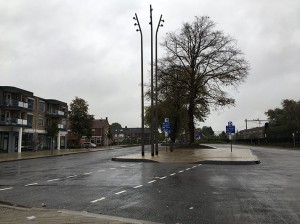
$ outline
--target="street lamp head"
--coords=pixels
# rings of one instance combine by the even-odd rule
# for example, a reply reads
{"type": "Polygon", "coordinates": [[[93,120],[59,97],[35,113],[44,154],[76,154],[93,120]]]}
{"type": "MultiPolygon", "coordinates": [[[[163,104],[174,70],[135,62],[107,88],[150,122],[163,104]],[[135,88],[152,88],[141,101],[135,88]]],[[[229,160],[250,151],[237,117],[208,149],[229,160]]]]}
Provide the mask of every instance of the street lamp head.
{"type": "Polygon", "coordinates": [[[134,20],[136,20],[136,17],[133,17],[134,20]]]}
{"type": "Polygon", "coordinates": [[[134,26],[138,25],[139,24],[135,23],[134,26]]]}
{"type": "Polygon", "coordinates": [[[141,30],[137,29],[135,30],[138,32],[141,30]]]}

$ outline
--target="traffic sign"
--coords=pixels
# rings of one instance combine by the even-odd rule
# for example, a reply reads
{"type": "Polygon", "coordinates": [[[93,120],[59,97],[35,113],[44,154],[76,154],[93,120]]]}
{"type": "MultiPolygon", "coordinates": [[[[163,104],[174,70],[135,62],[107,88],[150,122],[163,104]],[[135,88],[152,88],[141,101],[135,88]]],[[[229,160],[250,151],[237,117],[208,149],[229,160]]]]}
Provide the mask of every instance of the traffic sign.
{"type": "Polygon", "coordinates": [[[162,125],[162,130],[165,132],[171,133],[171,126],[170,122],[163,122],[162,125]]]}
{"type": "Polygon", "coordinates": [[[230,134],[235,133],[235,126],[233,125],[231,126],[226,126],[226,133],[230,134]]]}
{"type": "Polygon", "coordinates": [[[228,126],[233,126],[233,125],[232,121],[229,121],[228,124],[228,126]]]}

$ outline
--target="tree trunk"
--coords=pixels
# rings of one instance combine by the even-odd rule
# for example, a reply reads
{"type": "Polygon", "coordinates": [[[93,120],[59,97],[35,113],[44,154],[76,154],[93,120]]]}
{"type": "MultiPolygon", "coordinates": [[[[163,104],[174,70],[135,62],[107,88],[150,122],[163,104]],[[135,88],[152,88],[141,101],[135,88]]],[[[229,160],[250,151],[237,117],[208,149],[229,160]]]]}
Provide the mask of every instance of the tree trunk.
{"type": "Polygon", "coordinates": [[[194,124],[194,110],[195,106],[194,103],[190,103],[188,110],[188,120],[189,136],[189,143],[191,146],[194,142],[195,141],[194,136],[195,136],[194,133],[195,129],[194,124]]]}

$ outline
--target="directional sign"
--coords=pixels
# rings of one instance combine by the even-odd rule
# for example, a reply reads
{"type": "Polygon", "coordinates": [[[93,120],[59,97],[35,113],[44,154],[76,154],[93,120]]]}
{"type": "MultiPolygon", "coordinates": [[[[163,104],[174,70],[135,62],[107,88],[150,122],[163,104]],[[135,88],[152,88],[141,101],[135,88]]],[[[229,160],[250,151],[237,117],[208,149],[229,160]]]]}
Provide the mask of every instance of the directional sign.
{"type": "Polygon", "coordinates": [[[171,126],[170,122],[163,122],[162,125],[162,130],[165,132],[171,133],[171,126]]]}
{"type": "Polygon", "coordinates": [[[235,133],[235,126],[233,125],[231,126],[226,126],[226,133],[230,134],[235,133]]]}

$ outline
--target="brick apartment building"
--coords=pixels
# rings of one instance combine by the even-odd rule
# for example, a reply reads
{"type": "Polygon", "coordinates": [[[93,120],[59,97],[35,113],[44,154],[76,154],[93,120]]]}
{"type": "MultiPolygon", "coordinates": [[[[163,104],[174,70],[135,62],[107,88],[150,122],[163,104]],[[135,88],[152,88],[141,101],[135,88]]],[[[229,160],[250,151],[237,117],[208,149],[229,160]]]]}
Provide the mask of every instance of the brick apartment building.
{"type": "Polygon", "coordinates": [[[59,131],[58,135],[54,140],[54,145],[58,150],[61,148],[66,148],[67,122],[67,114],[68,108],[67,103],[52,99],[45,99],[40,97],[34,96],[33,92],[32,92],[11,86],[0,86],[0,152],[20,152],[23,150],[35,150],[50,149],[51,139],[47,134],[47,129],[54,121],[58,126],[59,131]]]}
{"type": "MultiPolygon", "coordinates": [[[[107,116],[106,119],[96,119],[93,121],[92,132],[92,136],[90,139],[85,136],[82,136],[81,141],[82,144],[86,142],[90,142],[95,144],[98,146],[105,146],[109,145],[109,140],[107,136],[107,134],[109,130],[109,124],[107,116]]],[[[76,136],[72,134],[70,130],[69,131],[68,137],[69,145],[71,145],[71,146],[76,144],[76,136]]]]}

